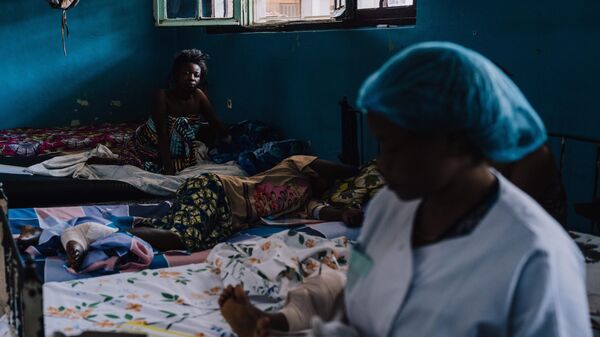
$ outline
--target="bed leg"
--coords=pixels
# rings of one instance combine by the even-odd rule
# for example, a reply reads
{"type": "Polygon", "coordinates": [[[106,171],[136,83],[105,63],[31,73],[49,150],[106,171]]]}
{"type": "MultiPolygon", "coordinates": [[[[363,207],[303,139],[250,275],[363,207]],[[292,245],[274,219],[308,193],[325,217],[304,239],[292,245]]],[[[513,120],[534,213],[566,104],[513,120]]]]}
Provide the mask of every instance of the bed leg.
{"type": "Polygon", "coordinates": [[[23,297],[23,322],[28,323],[24,325],[24,337],[44,337],[43,306],[42,286],[36,275],[35,265],[31,258],[27,258],[24,276],[22,299],[23,297]]]}

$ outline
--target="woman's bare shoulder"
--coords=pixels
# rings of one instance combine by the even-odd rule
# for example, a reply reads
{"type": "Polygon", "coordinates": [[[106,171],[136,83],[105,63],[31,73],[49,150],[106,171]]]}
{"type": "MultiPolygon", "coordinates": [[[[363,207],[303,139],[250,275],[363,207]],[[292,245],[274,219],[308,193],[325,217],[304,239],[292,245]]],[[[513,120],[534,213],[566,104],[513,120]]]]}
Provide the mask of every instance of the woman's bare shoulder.
{"type": "Polygon", "coordinates": [[[202,100],[208,100],[207,96],[204,92],[204,91],[198,88],[197,88],[194,93],[194,96],[202,100]]]}

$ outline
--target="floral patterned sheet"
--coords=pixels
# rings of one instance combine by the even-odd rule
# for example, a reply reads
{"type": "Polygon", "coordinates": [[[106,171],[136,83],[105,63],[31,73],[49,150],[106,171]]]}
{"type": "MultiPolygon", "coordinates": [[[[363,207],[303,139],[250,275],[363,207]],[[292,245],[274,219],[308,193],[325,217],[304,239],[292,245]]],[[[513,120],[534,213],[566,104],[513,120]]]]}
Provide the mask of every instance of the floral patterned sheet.
{"type": "Polygon", "coordinates": [[[217,301],[222,289],[228,285],[242,282],[254,304],[264,310],[276,310],[282,306],[288,290],[300,284],[304,278],[318,272],[322,268],[330,268],[342,273],[346,270],[349,251],[349,240],[344,237],[330,240],[291,230],[275,234],[267,238],[254,239],[237,243],[223,243],[214,248],[205,263],[125,274],[118,274],[88,279],[63,282],[52,282],[44,284],[44,315],[46,336],[52,336],[53,332],[60,331],[68,335],[74,335],[86,330],[109,331],[130,331],[132,326],[146,327],[148,331],[160,331],[160,335],[195,336],[235,336],[220,314],[217,301]]]}
{"type": "Polygon", "coordinates": [[[20,128],[0,130],[0,156],[35,156],[45,154],[63,152],[70,152],[94,149],[98,144],[102,144],[114,150],[118,150],[130,137],[138,123],[135,123],[125,123],[105,124],[98,126],[65,127],[43,128],[20,128]]]}
{"type": "Polygon", "coordinates": [[[600,237],[598,236],[576,232],[569,232],[569,233],[581,250],[585,257],[586,267],[586,285],[592,323],[594,328],[600,330],[600,237]]]}

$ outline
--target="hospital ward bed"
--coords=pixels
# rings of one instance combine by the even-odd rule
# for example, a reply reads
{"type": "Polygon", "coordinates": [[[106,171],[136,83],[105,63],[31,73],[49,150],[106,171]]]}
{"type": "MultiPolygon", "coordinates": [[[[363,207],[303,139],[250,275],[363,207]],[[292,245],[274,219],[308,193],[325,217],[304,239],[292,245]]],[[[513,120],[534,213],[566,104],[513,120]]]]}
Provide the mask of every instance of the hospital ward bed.
{"type": "Polygon", "coordinates": [[[86,274],[75,275],[64,269],[64,261],[54,257],[38,257],[31,259],[25,254],[20,254],[13,239],[26,226],[47,228],[75,216],[159,216],[170,208],[167,202],[151,204],[94,205],[65,207],[10,209],[3,223],[9,295],[11,311],[8,322],[22,336],[51,336],[56,329],[70,336],[86,330],[119,331],[141,329],[140,323],[148,323],[156,330],[174,331],[178,334],[192,336],[197,334],[226,336],[230,334],[217,309],[215,301],[224,284],[234,283],[243,278],[245,284],[252,286],[251,279],[255,277],[257,296],[266,297],[263,309],[281,304],[288,287],[306,275],[317,271],[324,264],[341,270],[347,263],[346,248],[348,241],[341,236],[355,238],[359,232],[347,228],[339,223],[324,223],[295,226],[291,232],[287,226],[260,226],[250,228],[231,237],[230,244],[215,250],[190,254],[183,252],[156,252],[148,268],[135,272],[111,274],[116,271],[101,270],[86,274]],[[280,238],[272,242],[262,238],[271,235],[280,238]],[[280,266],[281,256],[288,256],[289,261],[280,266]],[[288,273],[284,281],[277,276],[282,272],[288,273]],[[219,262],[233,256],[228,262],[219,262]],[[296,261],[303,262],[300,268],[296,261]]]}
{"type": "MultiPolygon", "coordinates": [[[[55,330],[70,336],[87,330],[135,332],[158,336],[234,336],[220,315],[216,301],[222,288],[243,279],[245,287],[250,288],[252,299],[260,299],[260,309],[277,308],[281,306],[287,290],[301,280],[303,276],[328,268],[343,272],[347,262],[347,237],[356,237],[358,233],[336,223],[325,223],[300,226],[289,232],[287,227],[259,226],[233,236],[227,244],[220,245],[212,250],[193,254],[172,255],[157,253],[149,268],[131,273],[118,273],[107,275],[74,275],[66,272],[61,262],[50,258],[29,259],[21,255],[13,238],[24,225],[38,226],[49,222],[49,218],[103,211],[123,215],[156,215],[165,210],[165,203],[158,202],[152,204],[132,202],[115,205],[88,205],[65,208],[12,208],[2,214],[3,241],[10,311],[7,317],[11,327],[20,336],[51,336],[55,330]],[[285,256],[285,263],[272,263],[285,256]]],[[[588,295],[591,318],[596,328],[600,328],[600,237],[571,231],[572,236],[586,257],[588,295]]],[[[347,163],[358,164],[364,160],[364,140],[362,136],[362,121],[356,122],[360,115],[346,103],[342,102],[343,147],[340,159],[347,163]]],[[[567,138],[558,138],[561,143],[561,164],[567,138]]]]}
{"type": "Polygon", "coordinates": [[[298,154],[306,154],[309,150],[309,142],[295,139],[285,139],[280,131],[259,121],[247,120],[229,126],[229,142],[217,142],[209,148],[205,145],[214,142],[206,137],[211,133],[208,124],[199,125],[195,150],[197,164],[185,169],[174,176],[155,174],[130,165],[83,165],[89,157],[112,157],[119,153],[135,128],[136,123],[113,124],[94,127],[73,127],[38,129],[27,128],[0,130],[0,180],[11,203],[11,207],[39,207],[112,202],[149,201],[169,198],[187,178],[205,173],[239,176],[261,172],[272,167],[286,157],[298,154]]]}
{"type": "Polygon", "coordinates": [[[126,142],[139,122],[117,123],[90,126],[57,127],[47,128],[19,128],[0,130],[0,181],[5,192],[11,200],[11,207],[17,207],[63,205],[79,203],[136,200],[148,200],[157,199],[153,195],[145,193],[125,183],[112,181],[86,181],[60,177],[34,176],[23,172],[23,168],[36,164],[60,155],[90,150],[101,144],[116,152],[126,142]]]}
{"type": "MultiPolygon", "coordinates": [[[[321,223],[299,226],[290,231],[288,227],[258,226],[236,234],[225,244],[208,251],[191,254],[172,255],[157,253],[149,268],[135,272],[121,273],[101,272],[93,274],[75,275],[68,273],[63,266],[64,262],[55,258],[41,258],[29,259],[8,248],[7,253],[11,313],[9,322],[25,336],[51,336],[55,330],[68,335],[76,335],[85,330],[159,333],[163,336],[233,336],[220,315],[216,301],[223,287],[243,280],[246,287],[253,289],[262,309],[281,307],[287,290],[301,279],[299,275],[311,274],[326,266],[343,272],[347,262],[347,238],[356,238],[358,231],[348,229],[338,223],[321,223]]],[[[157,216],[165,212],[168,207],[166,203],[149,204],[110,205],[25,209],[13,209],[9,211],[9,226],[3,226],[6,232],[4,244],[15,244],[10,238],[16,235],[23,226],[47,226],[62,218],[78,215],[100,213],[114,215],[157,216]]],[[[600,237],[581,233],[569,232],[586,257],[588,296],[592,321],[598,326],[600,320],[600,237]]]]}

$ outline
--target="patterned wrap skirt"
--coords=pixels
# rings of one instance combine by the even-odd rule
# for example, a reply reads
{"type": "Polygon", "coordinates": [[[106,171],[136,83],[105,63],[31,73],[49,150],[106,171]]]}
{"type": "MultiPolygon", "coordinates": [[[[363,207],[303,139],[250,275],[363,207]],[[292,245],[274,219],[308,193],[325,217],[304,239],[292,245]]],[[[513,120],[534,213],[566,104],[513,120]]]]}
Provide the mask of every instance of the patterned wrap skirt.
{"type": "MultiPolygon", "coordinates": [[[[139,126],[136,130],[120,155],[121,160],[126,164],[136,166],[148,171],[156,173],[162,173],[164,165],[161,161],[159,150],[157,127],[151,117],[145,123],[139,126]]],[[[195,145],[196,135],[201,122],[190,118],[167,116],[167,125],[169,146],[169,150],[175,171],[178,172],[188,167],[196,164],[195,151],[195,145]]]]}
{"type": "Polygon", "coordinates": [[[168,214],[160,218],[145,218],[137,226],[148,226],[168,230],[178,235],[189,251],[199,251],[209,249],[226,239],[233,234],[232,214],[229,199],[218,176],[210,172],[197,177],[189,178],[178,190],[173,204],[168,214]]]}

